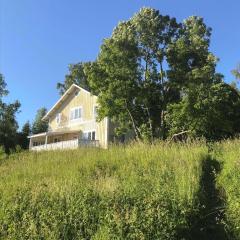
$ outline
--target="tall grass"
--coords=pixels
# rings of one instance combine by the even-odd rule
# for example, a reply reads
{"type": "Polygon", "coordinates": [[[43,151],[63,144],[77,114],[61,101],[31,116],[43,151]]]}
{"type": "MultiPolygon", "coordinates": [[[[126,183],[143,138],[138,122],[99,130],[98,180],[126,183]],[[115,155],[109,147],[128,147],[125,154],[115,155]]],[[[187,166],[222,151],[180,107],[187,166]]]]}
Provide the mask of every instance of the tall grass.
{"type": "Polygon", "coordinates": [[[218,178],[218,184],[223,190],[223,194],[226,199],[226,207],[225,211],[226,221],[226,226],[227,230],[233,234],[233,239],[240,239],[240,140],[233,140],[231,141],[225,141],[218,145],[218,149],[222,150],[217,152],[220,153],[217,157],[222,161],[223,167],[222,171],[218,178]]]}
{"type": "Polygon", "coordinates": [[[160,142],[153,145],[141,144],[133,144],[126,146],[112,146],[109,150],[95,149],[85,149],[62,151],[36,152],[27,152],[13,155],[8,159],[0,163],[0,238],[7,239],[180,239],[181,232],[185,231],[189,226],[188,217],[195,209],[197,202],[196,194],[199,190],[199,183],[201,175],[201,164],[207,157],[207,148],[203,143],[179,144],[168,144],[160,142]]]}

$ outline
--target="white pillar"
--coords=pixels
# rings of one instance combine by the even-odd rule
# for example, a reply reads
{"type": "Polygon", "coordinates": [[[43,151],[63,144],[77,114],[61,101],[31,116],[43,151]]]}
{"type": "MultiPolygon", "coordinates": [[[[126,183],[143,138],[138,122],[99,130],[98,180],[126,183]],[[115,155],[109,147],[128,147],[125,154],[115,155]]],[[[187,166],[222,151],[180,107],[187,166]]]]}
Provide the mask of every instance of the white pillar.
{"type": "Polygon", "coordinates": [[[45,148],[47,148],[48,136],[49,135],[46,135],[45,140],[45,148]]]}
{"type": "Polygon", "coordinates": [[[104,148],[108,149],[106,148],[108,148],[109,134],[109,119],[107,116],[105,119],[105,144],[104,148]]]}
{"type": "Polygon", "coordinates": [[[29,145],[29,151],[32,147],[32,138],[30,138],[29,145]]]}

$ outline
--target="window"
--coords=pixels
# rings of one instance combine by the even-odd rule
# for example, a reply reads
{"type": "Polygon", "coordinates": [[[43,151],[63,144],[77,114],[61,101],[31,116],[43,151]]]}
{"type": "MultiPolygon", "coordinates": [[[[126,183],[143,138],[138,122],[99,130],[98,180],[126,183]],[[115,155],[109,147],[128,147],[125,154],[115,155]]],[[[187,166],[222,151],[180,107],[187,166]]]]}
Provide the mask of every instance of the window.
{"type": "Polygon", "coordinates": [[[59,125],[61,121],[61,113],[57,113],[56,116],[56,123],[59,125]]]}
{"type": "Polygon", "coordinates": [[[78,89],[75,93],[75,96],[78,96],[80,92],[78,89]]]}
{"type": "Polygon", "coordinates": [[[33,144],[33,146],[38,146],[46,144],[42,141],[38,142],[36,142],[34,141],[33,144]]]}
{"type": "Polygon", "coordinates": [[[82,107],[79,107],[71,109],[70,114],[70,120],[72,120],[81,119],[82,117],[82,107]]]}
{"type": "Polygon", "coordinates": [[[95,134],[96,136],[95,131],[93,131],[92,134],[92,139],[90,140],[95,140],[95,134]]]}
{"type": "Polygon", "coordinates": [[[98,112],[97,114],[98,108],[97,106],[94,106],[93,111],[93,115],[96,120],[98,114],[98,112]]]}
{"type": "Polygon", "coordinates": [[[86,140],[96,140],[96,135],[95,131],[91,131],[87,132],[84,132],[83,135],[83,139],[86,140]]]}

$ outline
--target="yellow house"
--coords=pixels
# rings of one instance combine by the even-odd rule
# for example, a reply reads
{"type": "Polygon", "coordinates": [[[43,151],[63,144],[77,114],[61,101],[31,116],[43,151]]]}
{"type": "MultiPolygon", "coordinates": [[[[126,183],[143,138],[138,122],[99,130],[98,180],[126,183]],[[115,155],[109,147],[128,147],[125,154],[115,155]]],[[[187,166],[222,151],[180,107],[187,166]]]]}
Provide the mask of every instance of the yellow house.
{"type": "Polygon", "coordinates": [[[97,110],[97,96],[92,95],[90,92],[74,84],[73,84],[42,119],[49,122],[49,128],[47,132],[42,133],[29,136],[30,140],[29,150],[55,149],[70,148],[76,148],[80,146],[93,146],[107,148],[109,141],[111,141],[113,137],[113,126],[107,117],[100,122],[96,122],[97,110]]]}

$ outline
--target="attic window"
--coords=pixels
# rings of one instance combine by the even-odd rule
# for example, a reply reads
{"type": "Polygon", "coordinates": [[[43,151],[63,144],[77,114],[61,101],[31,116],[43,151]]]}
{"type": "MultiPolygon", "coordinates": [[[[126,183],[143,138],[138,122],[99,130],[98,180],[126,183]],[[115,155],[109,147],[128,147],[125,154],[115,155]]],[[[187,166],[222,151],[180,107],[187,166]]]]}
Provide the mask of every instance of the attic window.
{"type": "Polygon", "coordinates": [[[80,92],[78,89],[76,92],[75,90],[75,96],[78,96],[80,92]]]}

